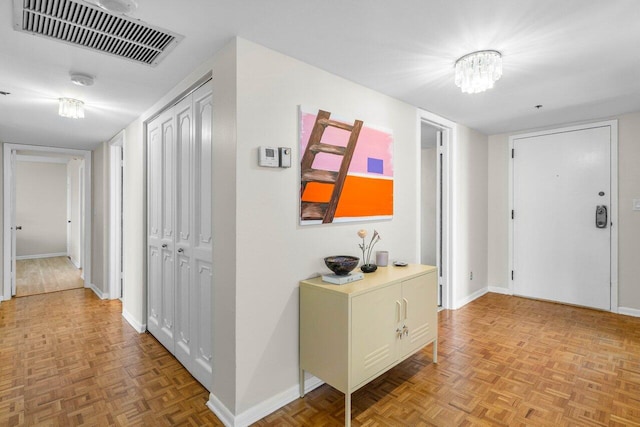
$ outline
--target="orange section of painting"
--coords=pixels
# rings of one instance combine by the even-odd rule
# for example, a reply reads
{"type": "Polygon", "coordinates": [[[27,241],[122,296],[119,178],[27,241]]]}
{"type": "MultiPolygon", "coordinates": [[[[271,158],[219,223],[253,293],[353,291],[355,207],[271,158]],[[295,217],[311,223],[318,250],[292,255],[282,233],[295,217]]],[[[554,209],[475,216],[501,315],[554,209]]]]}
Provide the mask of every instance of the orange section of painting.
{"type": "MultiPolygon", "coordinates": [[[[375,179],[357,176],[348,175],[345,182],[336,211],[336,217],[356,217],[379,216],[389,216],[393,215],[393,180],[385,179],[375,179]]],[[[328,202],[331,197],[334,185],[311,182],[306,185],[305,191],[302,196],[302,201],[315,202],[328,202]]]]}

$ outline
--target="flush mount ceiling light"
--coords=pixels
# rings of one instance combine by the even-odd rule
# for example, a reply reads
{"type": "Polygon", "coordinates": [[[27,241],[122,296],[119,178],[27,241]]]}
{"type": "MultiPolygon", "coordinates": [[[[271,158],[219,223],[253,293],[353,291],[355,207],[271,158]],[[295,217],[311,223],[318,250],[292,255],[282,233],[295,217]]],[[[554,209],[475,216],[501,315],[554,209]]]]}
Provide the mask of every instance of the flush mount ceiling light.
{"type": "Polygon", "coordinates": [[[59,98],[59,110],[58,114],[62,117],[73,118],[73,119],[84,118],[84,102],[76,99],[70,98],[59,98]]]}
{"type": "Polygon", "coordinates": [[[94,77],[90,75],[82,73],[72,73],[74,72],[70,73],[70,78],[72,82],[76,85],[86,87],[86,86],[90,86],[94,84],[94,77]]]}
{"type": "Polygon", "coordinates": [[[103,9],[112,13],[121,14],[128,14],[136,10],[138,6],[135,0],[97,0],[96,4],[103,9]]]}
{"type": "Polygon", "coordinates": [[[458,59],[455,64],[455,84],[460,87],[463,93],[478,93],[494,87],[494,82],[502,77],[502,60],[500,52],[492,50],[484,50],[468,54],[458,59]]]}

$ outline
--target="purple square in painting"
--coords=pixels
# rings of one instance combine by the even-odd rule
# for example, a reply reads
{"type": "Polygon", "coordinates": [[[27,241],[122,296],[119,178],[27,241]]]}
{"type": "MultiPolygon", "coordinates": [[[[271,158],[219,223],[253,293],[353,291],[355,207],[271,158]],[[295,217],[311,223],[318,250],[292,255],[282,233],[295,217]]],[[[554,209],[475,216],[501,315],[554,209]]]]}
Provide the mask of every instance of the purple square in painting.
{"type": "Polygon", "coordinates": [[[383,159],[369,158],[367,160],[367,171],[370,173],[374,173],[383,174],[384,172],[383,163],[383,159]]]}

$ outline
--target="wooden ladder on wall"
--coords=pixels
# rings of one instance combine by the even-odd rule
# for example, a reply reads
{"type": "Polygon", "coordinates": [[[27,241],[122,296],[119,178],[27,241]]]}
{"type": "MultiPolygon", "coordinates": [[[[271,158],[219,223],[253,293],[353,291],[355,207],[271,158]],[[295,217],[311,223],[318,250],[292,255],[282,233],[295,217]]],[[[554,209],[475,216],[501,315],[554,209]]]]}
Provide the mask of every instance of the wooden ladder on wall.
{"type": "Polygon", "coordinates": [[[363,123],[362,121],[356,120],[353,125],[336,121],[330,119],[330,112],[319,110],[305,151],[301,161],[301,200],[307,184],[313,182],[329,184],[333,184],[333,190],[329,202],[309,202],[301,201],[301,220],[320,220],[324,223],[329,223],[333,221],[338,203],[363,123]],[[313,169],[313,163],[317,153],[324,153],[343,156],[341,164],[338,172],[333,171],[313,169]],[[326,127],[334,127],[351,133],[346,147],[323,143],[322,138],[326,127]]]}

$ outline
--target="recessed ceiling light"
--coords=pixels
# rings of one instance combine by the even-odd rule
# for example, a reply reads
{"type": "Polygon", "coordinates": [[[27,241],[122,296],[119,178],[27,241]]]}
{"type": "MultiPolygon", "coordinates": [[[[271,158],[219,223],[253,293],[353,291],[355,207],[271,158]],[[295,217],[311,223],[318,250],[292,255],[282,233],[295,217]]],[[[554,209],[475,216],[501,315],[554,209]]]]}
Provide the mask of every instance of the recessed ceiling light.
{"type": "Polygon", "coordinates": [[[136,0],[97,0],[97,5],[107,11],[118,14],[127,14],[132,12],[136,10],[138,6],[136,0]]]}
{"type": "Polygon", "coordinates": [[[70,73],[70,78],[73,83],[79,86],[90,86],[94,84],[94,77],[90,75],[82,73],[70,73]]]}

